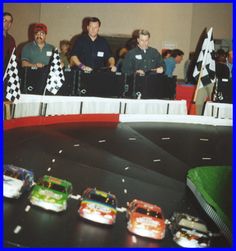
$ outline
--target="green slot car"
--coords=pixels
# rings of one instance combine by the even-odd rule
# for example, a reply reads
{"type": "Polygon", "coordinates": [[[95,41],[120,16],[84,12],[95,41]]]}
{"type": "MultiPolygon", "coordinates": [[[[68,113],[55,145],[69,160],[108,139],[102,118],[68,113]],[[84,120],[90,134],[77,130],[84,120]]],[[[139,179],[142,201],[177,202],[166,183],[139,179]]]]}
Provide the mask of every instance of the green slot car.
{"type": "Polygon", "coordinates": [[[53,177],[45,175],[40,179],[34,187],[31,193],[29,198],[32,205],[35,205],[43,208],[47,210],[51,210],[56,212],[60,212],[66,210],[67,208],[67,201],[69,197],[72,193],[72,184],[68,181],[53,177]]]}

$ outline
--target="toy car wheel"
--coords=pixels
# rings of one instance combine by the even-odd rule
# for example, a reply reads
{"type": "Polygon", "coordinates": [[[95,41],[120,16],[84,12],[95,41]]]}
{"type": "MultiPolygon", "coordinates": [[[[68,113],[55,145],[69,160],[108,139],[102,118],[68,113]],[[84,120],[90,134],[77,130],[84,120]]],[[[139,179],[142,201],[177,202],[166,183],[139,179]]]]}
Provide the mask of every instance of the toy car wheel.
{"type": "Polygon", "coordinates": [[[202,247],[207,247],[207,244],[203,242],[204,243],[200,243],[199,246],[202,247]]]}
{"type": "Polygon", "coordinates": [[[175,236],[176,238],[180,238],[181,236],[181,235],[180,231],[178,231],[175,236]]]}

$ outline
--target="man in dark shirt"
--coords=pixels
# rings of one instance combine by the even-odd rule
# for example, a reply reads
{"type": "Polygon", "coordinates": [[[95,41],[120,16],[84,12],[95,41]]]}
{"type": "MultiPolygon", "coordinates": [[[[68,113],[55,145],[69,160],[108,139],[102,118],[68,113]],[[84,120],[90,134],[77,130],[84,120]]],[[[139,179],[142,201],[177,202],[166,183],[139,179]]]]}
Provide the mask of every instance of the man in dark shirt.
{"type": "Polygon", "coordinates": [[[160,53],[159,53],[157,49],[148,46],[150,37],[150,33],[146,30],[139,30],[138,34],[137,43],[138,41],[137,47],[131,50],[127,53],[123,62],[122,68],[122,72],[131,75],[135,73],[142,75],[145,75],[146,72],[152,71],[158,73],[163,73],[165,69],[165,64],[160,53]]]}
{"type": "Polygon", "coordinates": [[[98,35],[99,30],[101,23],[99,19],[95,17],[91,17],[88,21],[87,29],[88,33],[79,37],[75,43],[74,47],[72,49],[70,62],[72,66],[75,65],[84,71],[89,72],[95,69],[99,69],[107,66],[111,68],[111,71],[115,72],[116,70],[114,57],[112,57],[110,48],[106,40],[98,35]]]}
{"type": "Polygon", "coordinates": [[[4,32],[3,30],[4,42],[4,70],[5,70],[7,66],[13,50],[16,46],[14,38],[8,33],[12,25],[13,21],[13,17],[10,13],[6,12],[4,12],[3,19],[3,26],[4,32]]]}

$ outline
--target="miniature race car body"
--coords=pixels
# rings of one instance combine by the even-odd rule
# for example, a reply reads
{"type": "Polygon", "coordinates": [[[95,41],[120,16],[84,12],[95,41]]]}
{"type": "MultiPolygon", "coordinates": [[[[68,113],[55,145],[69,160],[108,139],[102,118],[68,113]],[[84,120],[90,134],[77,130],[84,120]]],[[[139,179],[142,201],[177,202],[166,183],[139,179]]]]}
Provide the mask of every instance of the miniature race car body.
{"type": "Polygon", "coordinates": [[[209,247],[210,243],[210,236],[207,228],[204,222],[198,218],[184,213],[177,213],[175,212],[171,218],[170,221],[171,222],[169,227],[173,236],[173,240],[179,245],[183,247],[191,247],[195,248],[200,247],[209,247]]]}
{"type": "Polygon", "coordinates": [[[128,221],[127,226],[128,230],[133,233],[141,236],[156,239],[163,239],[165,236],[165,228],[166,230],[165,220],[162,214],[161,208],[155,205],[151,204],[138,200],[133,200],[129,205],[127,209],[127,217],[128,221]]]}
{"type": "Polygon", "coordinates": [[[83,193],[81,200],[80,206],[78,211],[81,217],[99,223],[111,225],[115,223],[116,219],[117,210],[116,209],[117,201],[115,195],[98,190],[94,188],[87,188],[83,193]]]}
{"type": "Polygon", "coordinates": [[[57,212],[63,211],[67,209],[67,201],[69,197],[72,192],[72,184],[68,181],[49,176],[45,175],[39,181],[34,187],[30,195],[30,200],[31,204],[41,207],[47,210],[51,210],[57,212]]]}
{"type": "Polygon", "coordinates": [[[34,177],[33,172],[30,171],[13,165],[4,165],[3,185],[3,193],[4,197],[11,198],[18,198],[25,192],[29,191],[33,185],[34,183],[34,177]]]}

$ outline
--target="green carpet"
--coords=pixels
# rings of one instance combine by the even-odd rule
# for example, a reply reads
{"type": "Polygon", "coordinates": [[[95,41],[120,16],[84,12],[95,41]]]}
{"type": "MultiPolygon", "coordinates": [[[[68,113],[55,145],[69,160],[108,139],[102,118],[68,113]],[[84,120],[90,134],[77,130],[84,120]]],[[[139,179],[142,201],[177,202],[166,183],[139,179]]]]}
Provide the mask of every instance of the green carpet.
{"type": "Polygon", "coordinates": [[[187,178],[190,179],[195,186],[197,190],[208,204],[212,207],[220,218],[227,226],[232,233],[232,166],[205,166],[203,167],[197,167],[188,171],[187,178]]]}

